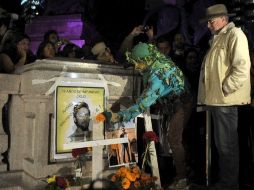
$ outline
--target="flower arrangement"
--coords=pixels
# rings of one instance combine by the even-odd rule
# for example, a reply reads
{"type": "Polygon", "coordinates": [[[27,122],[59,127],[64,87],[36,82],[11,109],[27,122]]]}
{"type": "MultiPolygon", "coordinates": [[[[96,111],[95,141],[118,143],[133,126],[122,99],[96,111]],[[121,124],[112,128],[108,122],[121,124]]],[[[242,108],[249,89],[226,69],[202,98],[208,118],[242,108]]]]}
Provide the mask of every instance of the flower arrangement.
{"type": "Polygon", "coordinates": [[[149,157],[149,153],[151,156],[152,152],[149,150],[151,146],[151,143],[154,141],[156,144],[159,140],[159,139],[155,132],[151,131],[148,131],[143,134],[143,140],[145,144],[145,150],[141,157],[142,159],[142,164],[141,168],[144,172],[145,170],[145,166],[146,164],[150,166],[151,166],[150,160],[149,157]]]}
{"type": "Polygon", "coordinates": [[[73,158],[76,158],[74,162],[75,167],[76,169],[78,168],[82,168],[82,165],[83,167],[87,159],[87,153],[91,151],[93,149],[89,147],[89,148],[87,147],[85,148],[80,148],[72,149],[72,154],[73,158]]]}
{"type": "Polygon", "coordinates": [[[68,187],[69,187],[70,183],[69,179],[64,177],[56,176],[48,176],[46,180],[47,182],[47,184],[45,188],[47,190],[63,190],[68,187]]]}
{"type": "Polygon", "coordinates": [[[151,176],[151,174],[145,173],[145,165],[147,164],[151,165],[150,164],[149,154],[151,154],[151,151],[149,151],[151,144],[152,141],[156,142],[160,141],[156,134],[152,131],[147,131],[149,132],[145,132],[143,136],[143,140],[145,141],[145,145],[146,145],[144,153],[142,155],[142,166],[140,170],[139,167],[135,165],[129,168],[130,167],[122,167],[119,169],[114,173],[110,175],[109,176],[110,180],[116,184],[119,188],[119,189],[130,190],[154,190],[158,189],[158,188],[155,183],[155,182],[158,178],[155,176],[151,176]]]}
{"type": "Polygon", "coordinates": [[[52,175],[54,176],[48,176],[46,180],[47,184],[45,188],[47,190],[63,190],[70,186],[74,186],[78,185],[78,186],[82,185],[82,181],[80,177],[82,176],[82,167],[85,163],[87,159],[87,153],[91,151],[91,148],[78,148],[72,150],[72,155],[74,159],[75,157],[74,165],[75,165],[76,176],[58,176],[52,175]],[[77,177],[77,172],[76,170],[79,170],[80,173],[77,177]]]}
{"type": "Polygon", "coordinates": [[[76,186],[81,186],[82,184],[80,180],[75,177],[71,175],[63,176],[58,176],[52,175],[54,176],[48,176],[46,180],[42,180],[48,184],[45,186],[45,190],[64,190],[69,187],[76,186]]]}
{"type": "Polygon", "coordinates": [[[119,189],[130,190],[151,190],[151,189],[155,190],[156,188],[156,184],[154,183],[157,179],[157,177],[151,175],[140,170],[138,166],[135,165],[129,168],[127,167],[122,167],[120,168],[114,173],[110,175],[109,174],[109,178],[119,189]]]}

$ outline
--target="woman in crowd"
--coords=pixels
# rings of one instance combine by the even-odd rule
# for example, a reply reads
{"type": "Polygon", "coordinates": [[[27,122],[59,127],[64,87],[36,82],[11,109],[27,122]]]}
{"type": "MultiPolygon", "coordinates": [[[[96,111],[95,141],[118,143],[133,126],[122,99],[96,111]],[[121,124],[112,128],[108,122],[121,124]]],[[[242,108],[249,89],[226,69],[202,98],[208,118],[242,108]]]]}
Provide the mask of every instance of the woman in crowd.
{"type": "Polygon", "coordinates": [[[65,39],[60,39],[60,38],[57,31],[55,30],[48,30],[44,35],[43,41],[49,41],[53,43],[55,48],[55,53],[58,54],[56,53],[60,52],[62,46],[70,43],[69,40],[65,39]]]}
{"type": "Polygon", "coordinates": [[[55,48],[53,43],[49,41],[44,41],[41,43],[40,44],[37,51],[37,58],[39,59],[43,59],[52,58],[56,56],[56,53],[55,48]]]}
{"type": "Polygon", "coordinates": [[[28,35],[21,33],[15,33],[13,37],[5,42],[2,52],[0,54],[0,64],[1,68],[0,69],[2,73],[13,73],[15,69],[26,64],[33,62],[37,59],[36,58],[33,54],[29,48],[30,44],[30,39],[28,35]]]}

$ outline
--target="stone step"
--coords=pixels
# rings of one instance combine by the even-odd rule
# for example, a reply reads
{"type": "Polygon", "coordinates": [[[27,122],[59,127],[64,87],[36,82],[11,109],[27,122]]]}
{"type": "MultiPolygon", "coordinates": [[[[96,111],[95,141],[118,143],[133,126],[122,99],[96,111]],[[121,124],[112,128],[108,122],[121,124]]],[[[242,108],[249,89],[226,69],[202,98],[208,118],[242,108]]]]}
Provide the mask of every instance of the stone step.
{"type": "Polygon", "coordinates": [[[21,180],[21,176],[20,172],[3,172],[5,173],[0,173],[0,190],[24,190],[22,189],[20,184],[22,183],[21,180]]]}
{"type": "Polygon", "coordinates": [[[18,185],[13,184],[13,182],[8,180],[2,179],[0,177],[0,190],[22,190],[22,188],[18,185]]]}

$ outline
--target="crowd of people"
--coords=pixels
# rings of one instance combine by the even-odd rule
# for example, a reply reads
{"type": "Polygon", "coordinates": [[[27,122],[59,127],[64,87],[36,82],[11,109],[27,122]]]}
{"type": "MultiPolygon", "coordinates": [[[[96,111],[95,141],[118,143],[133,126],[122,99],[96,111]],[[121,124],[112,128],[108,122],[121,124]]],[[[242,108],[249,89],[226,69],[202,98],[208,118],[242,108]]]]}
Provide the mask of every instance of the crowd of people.
{"type": "MultiPolygon", "coordinates": [[[[164,116],[164,135],[172,152],[175,169],[175,179],[164,184],[167,190],[185,190],[195,177],[200,177],[205,173],[199,172],[195,150],[200,142],[191,137],[192,132],[202,127],[198,122],[199,118],[196,113],[197,104],[205,107],[212,115],[214,140],[218,154],[219,177],[212,187],[205,187],[194,184],[188,188],[195,189],[239,190],[239,162],[238,125],[238,107],[251,104],[251,62],[247,37],[242,30],[229,21],[230,15],[224,4],[217,4],[207,8],[202,22],[206,22],[211,33],[210,46],[207,50],[186,43],[183,35],[179,32],[170,32],[156,37],[154,26],[147,27],[142,25],[137,26],[123,39],[116,54],[102,39],[94,42],[92,46],[79,47],[67,39],[61,39],[56,30],[50,30],[45,33],[44,38],[38,48],[35,56],[29,48],[30,38],[25,33],[15,32],[8,28],[10,20],[5,17],[0,17],[0,35],[1,39],[0,54],[0,73],[13,73],[16,68],[33,62],[37,59],[43,59],[52,58],[57,56],[81,59],[92,59],[113,64],[128,64],[140,72],[143,80],[143,92],[135,103],[130,108],[115,113],[107,114],[109,122],[129,121],[149,108],[164,116]]],[[[165,144],[161,144],[161,151],[165,152],[165,144]]],[[[200,129],[197,133],[201,133],[200,129]]]]}
{"type": "MultiPolygon", "coordinates": [[[[30,36],[20,29],[11,27],[10,26],[12,19],[8,14],[3,13],[0,17],[0,41],[1,39],[0,48],[0,73],[13,73],[16,68],[33,62],[37,59],[47,59],[57,57],[61,57],[81,59],[89,59],[116,64],[120,64],[127,65],[125,55],[126,50],[130,50],[136,43],[140,41],[139,37],[145,36],[148,38],[147,42],[155,44],[160,48],[159,45],[168,41],[169,48],[173,50],[165,53],[167,56],[174,57],[175,62],[178,58],[180,63],[182,60],[187,55],[182,54],[186,44],[183,36],[181,33],[175,34],[171,33],[155,38],[153,26],[142,26],[142,25],[134,27],[132,32],[124,39],[117,50],[111,48],[109,44],[100,36],[95,41],[88,44],[84,44],[80,47],[68,39],[61,38],[56,30],[49,30],[44,33],[42,41],[39,44],[35,52],[30,49],[30,44],[31,40],[30,36]],[[175,35],[174,42],[170,39],[172,35],[175,35]],[[160,40],[165,40],[164,42],[160,40]]],[[[199,48],[193,48],[194,52],[199,48]]],[[[190,65],[189,70],[194,69],[190,65]]],[[[198,63],[198,58],[197,56],[196,63],[198,63]]]]}
{"type": "Polygon", "coordinates": [[[105,43],[102,39],[97,39],[97,41],[90,45],[85,44],[81,47],[72,42],[68,39],[61,38],[56,30],[49,30],[44,33],[42,41],[39,44],[35,52],[32,51],[30,47],[31,38],[25,32],[18,28],[10,27],[12,19],[8,13],[5,12],[0,14],[0,64],[0,73],[13,73],[17,67],[22,66],[26,64],[33,63],[37,59],[48,59],[57,57],[61,57],[81,59],[89,59],[112,63],[117,64],[118,62],[114,57],[109,47],[105,43]]]}

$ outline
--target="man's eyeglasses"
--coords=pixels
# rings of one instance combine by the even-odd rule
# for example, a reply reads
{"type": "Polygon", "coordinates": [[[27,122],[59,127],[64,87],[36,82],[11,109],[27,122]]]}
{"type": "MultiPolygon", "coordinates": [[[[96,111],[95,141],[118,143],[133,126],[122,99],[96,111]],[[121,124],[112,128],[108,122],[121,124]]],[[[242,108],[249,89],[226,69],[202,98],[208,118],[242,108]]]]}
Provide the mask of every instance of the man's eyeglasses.
{"type": "Polygon", "coordinates": [[[217,20],[215,19],[210,19],[212,20],[208,20],[207,22],[208,24],[212,24],[217,20]]]}

